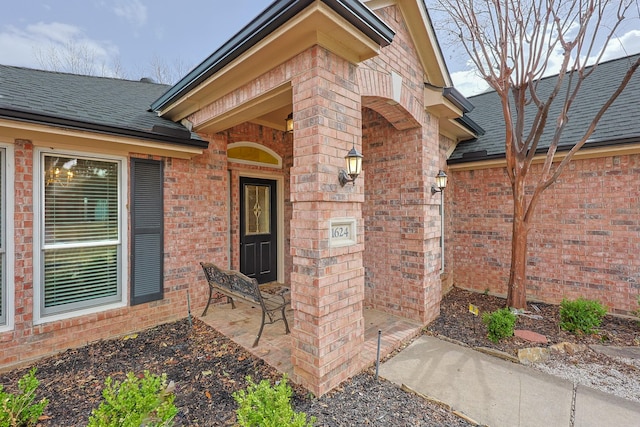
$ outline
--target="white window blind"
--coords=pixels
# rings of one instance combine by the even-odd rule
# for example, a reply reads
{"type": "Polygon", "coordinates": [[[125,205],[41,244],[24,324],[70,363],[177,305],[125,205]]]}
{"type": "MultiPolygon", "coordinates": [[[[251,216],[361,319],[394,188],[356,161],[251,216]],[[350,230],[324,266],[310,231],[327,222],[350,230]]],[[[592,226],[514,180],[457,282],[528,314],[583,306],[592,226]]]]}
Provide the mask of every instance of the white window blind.
{"type": "Polygon", "coordinates": [[[57,313],[109,303],[121,300],[121,288],[119,270],[121,252],[119,210],[119,178],[120,162],[107,160],[43,154],[43,167],[44,208],[42,272],[43,286],[41,310],[44,315],[57,313]]]}

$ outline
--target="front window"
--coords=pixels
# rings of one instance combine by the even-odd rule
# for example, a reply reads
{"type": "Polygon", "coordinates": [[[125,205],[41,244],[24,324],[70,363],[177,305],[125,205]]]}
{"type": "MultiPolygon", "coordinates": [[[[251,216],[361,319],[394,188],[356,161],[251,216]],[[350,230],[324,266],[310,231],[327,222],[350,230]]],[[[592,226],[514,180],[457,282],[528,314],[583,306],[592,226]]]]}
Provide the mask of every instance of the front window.
{"type": "Polygon", "coordinates": [[[43,205],[41,215],[40,254],[40,315],[45,316],[122,301],[121,267],[122,247],[122,227],[120,216],[121,161],[69,155],[56,155],[43,153],[41,159],[43,205]]]}

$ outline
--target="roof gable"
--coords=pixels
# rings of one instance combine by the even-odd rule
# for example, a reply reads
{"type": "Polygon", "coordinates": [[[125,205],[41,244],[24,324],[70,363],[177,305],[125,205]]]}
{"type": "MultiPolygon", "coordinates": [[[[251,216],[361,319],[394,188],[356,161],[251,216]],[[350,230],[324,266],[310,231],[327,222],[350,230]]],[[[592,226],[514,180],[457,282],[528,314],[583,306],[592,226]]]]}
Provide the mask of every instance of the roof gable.
{"type": "Polygon", "coordinates": [[[453,86],[450,75],[426,6],[424,0],[362,0],[365,5],[375,11],[375,10],[393,5],[397,5],[402,13],[404,20],[413,42],[416,48],[416,52],[425,72],[427,83],[438,87],[447,88],[453,86]]]}
{"type": "Polygon", "coordinates": [[[410,44],[412,49],[411,55],[415,56],[423,75],[415,76],[424,82],[423,94],[423,105],[428,113],[437,118],[439,125],[439,134],[455,142],[473,137],[483,130],[469,120],[463,120],[464,114],[474,107],[454,88],[427,9],[423,0],[362,0],[366,6],[371,8],[382,16],[388,16],[392,20],[402,23],[403,32],[407,40],[400,41],[401,45],[410,44]]]}
{"type": "Polygon", "coordinates": [[[359,61],[374,55],[378,47],[390,44],[394,34],[391,29],[358,0],[277,0],[165,93],[152,103],[151,108],[175,120],[183,118],[221,94],[221,87],[228,91],[244,82],[216,82],[216,75],[235,66],[234,74],[244,76],[244,80],[250,79],[274,65],[287,59],[314,44],[327,44],[329,49],[335,48],[359,61]],[[358,35],[347,29],[341,31],[344,21],[354,28],[358,35]],[[335,43],[335,38],[346,37],[345,42],[335,43]],[[311,34],[316,26],[318,34],[311,34]],[[336,25],[336,19],[342,20],[336,25]]]}

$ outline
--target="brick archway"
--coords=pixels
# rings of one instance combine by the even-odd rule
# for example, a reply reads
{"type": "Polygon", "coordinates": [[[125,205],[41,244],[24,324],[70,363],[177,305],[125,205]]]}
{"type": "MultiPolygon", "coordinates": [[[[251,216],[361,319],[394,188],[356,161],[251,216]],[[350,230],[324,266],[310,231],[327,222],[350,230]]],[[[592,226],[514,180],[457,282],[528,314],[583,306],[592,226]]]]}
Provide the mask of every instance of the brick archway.
{"type": "Polygon", "coordinates": [[[414,100],[413,94],[406,88],[404,79],[399,75],[394,72],[383,72],[365,68],[359,68],[359,76],[360,89],[362,100],[362,106],[369,108],[377,112],[381,115],[398,130],[403,130],[420,127],[424,119],[424,112],[418,104],[410,101],[414,100]]]}

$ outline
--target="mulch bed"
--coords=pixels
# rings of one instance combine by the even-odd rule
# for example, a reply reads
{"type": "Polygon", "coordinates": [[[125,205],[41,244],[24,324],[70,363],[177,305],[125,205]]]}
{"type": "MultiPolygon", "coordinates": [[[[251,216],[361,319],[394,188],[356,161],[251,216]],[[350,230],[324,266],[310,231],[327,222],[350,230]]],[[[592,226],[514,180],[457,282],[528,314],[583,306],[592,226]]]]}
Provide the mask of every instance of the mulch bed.
{"type": "MultiPolygon", "coordinates": [[[[466,344],[472,347],[486,347],[500,350],[513,355],[520,349],[539,345],[519,338],[513,337],[494,343],[487,338],[487,330],[481,319],[482,313],[487,311],[491,312],[506,306],[505,298],[453,288],[442,300],[440,316],[425,329],[426,333],[438,336],[443,336],[466,344]],[[469,303],[477,307],[480,313],[477,317],[469,311],[469,303]]],[[[565,342],[584,344],[601,344],[619,346],[640,346],[640,328],[637,320],[607,315],[596,333],[589,335],[576,335],[560,329],[559,325],[560,321],[559,306],[541,303],[529,303],[526,310],[531,314],[542,316],[542,320],[524,316],[518,316],[515,329],[530,330],[546,336],[549,345],[565,342]]]]}
{"type": "MultiPolygon", "coordinates": [[[[40,384],[37,393],[38,400],[45,397],[50,401],[39,426],[86,426],[92,409],[99,407],[105,379],[109,376],[121,382],[129,370],[139,375],[146,369],[155,374],[166,373],[168,378],[176,383],[175,404],[180,409],[174,424],[178,426],[226,426],[235,424],[236,403],[231,393],[246,387],[246,376],[250,375],[256,383],[263,379],[269,379],[272,383],[282,377],[277,371],[196,318],[191,328],[186,320],[159,326],[136,334],[118,339],[101,341],[42,360],[34,364],[40,384]]],[[[469,426],[466,422],[441,407],[405,391],[382,379],[376,380],[372,372],[363,372],[321,398],[313,399],[304,388],[294,385],[293,405],[295,409],[317,417],[317,426],[349,426],[360,425],[383,426],[469,426]]],[[[29,367],[0,374],[0,382],[8,392],[15,392],[18,379],[28,372],[29,367]]]]}
{"type": "MultiPolygon", "coordinates": [[[[246,388],[246,376],[250,375],[256,383],[265,378],[273,382],[282,378],[277,371],[201,321],[194,319],[192,327],[186,320],[159,326],[128,337],[101,341],[42,360],[34,364],[40,384],[38,398],[46,397],[50,400],[40,426],[85,426],[93,409],[99,406],[105,379],[109,376],[121,382],[129,370],[139,375],[146,369],[155,374],[166,373],[176,384],[176,406],[180,409],[174,423],[179,426],[234,426],[236,405],[232,392],[246,388]]],[[[466,426],[471,425],[439,406],[405,391],[382,379],[376,380],[370,369],[356,376],[321,398],[314,398],[303,388],[292,384],[294,392],[293,403],[295,409],[317,417],[317,426],[466,426]]],[[[532,343],[513,337],[494,344],[486,338],[486,328],[480,319],[469,312],[469,303],[478,307],[480,312],[493,311],[506,305],[504,299],[454,288],[442,301],[440,316],[424,329],[425,333],[449,338],[473,347],[489,347],[513,354],[520,348],[530,347],[532,343]]],[[[590,336],[575,336],[559,329],[559,306],[535,304],[539,312],[530,304],[529,311],[543,316],[542,321],[519,316],[517,328],[531,330],[545,335],[551,344],[566,341],[590,344],[597,343],[626,346],[640,344],[640,330],[635,320],[606,317],[598,333],[590,336]]],[[[0,373],[0,382],[7,391],[14,392],[18,381],[31,367],[0,373]]]]}
{"type": "MultiPolygon", "coordinates": [[[[544,347],[563,342],[586,345],[586,349],[582,351],[561,353],[551,352],[551,358],[554,365],[564,365],[568,368],[582,366],[591,366],[603,371],[612,371],[617,375],[623,375],[630,379],[637,378],[639,372],[636,364],[614,358],[593,350],[587,346],[596,344],[626,347],[636,347],[640,345],[640,327],[638,319],[607,315],[598,329],[594,334],[587,335],[573,334],[559,328],[560,320],[560,306],[541,303],[528,303],[527,312],[541,316],[542,320],[524,316],[518,316],[515,328],[532,331],[545,336],[548,344],[535,343],[513,336],[494,343],[487,338],[487,330],[481,319],[482,312],[491,312],[506,306],[506,299],[498,297],[454,288],[442,299],[440,316],[424,329],[424,333],[455,341],[473,348],[483,347],[498,350],[513,356],[517,355],[519,349],[534,347],[544,347]],[[479,308],[478,317],[469,312],[469,303],[479,308]]],[[[592,386],[595,384],[586,382],[592,386]]]]}

